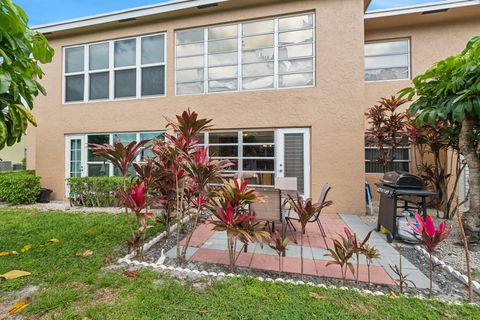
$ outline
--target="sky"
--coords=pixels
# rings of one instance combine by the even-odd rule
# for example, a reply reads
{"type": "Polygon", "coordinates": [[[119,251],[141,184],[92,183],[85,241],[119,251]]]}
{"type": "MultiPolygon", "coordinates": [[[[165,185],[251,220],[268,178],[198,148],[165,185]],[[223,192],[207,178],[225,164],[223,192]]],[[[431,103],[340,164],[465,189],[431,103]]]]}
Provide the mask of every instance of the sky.
{"type": "MultiPolygon", "coordinates": [[[[30,20],[29,25],[33,26],[65,20],[120,10],[146,5],[164,2],[167,0],[75,0],[14,0],[14,2],[21,6],[26,12],[30,20]]],[[[373,0],[368,10],[372,10],[410,5],[436,1],[434,0],[373,0]]]]}

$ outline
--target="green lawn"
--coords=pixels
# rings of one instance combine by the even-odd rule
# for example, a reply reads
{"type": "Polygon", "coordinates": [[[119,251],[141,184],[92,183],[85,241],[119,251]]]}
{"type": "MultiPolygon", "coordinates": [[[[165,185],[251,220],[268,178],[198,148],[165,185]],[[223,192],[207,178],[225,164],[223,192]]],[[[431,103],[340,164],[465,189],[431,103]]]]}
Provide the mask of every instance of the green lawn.
{"type": "Polygon", "coordinates": [[[20,269],[32,272],[31,277],[0,283],[0,303],[14,290],[18,290],[30,285],[38,285],[42,288],[33,296],[32,302],[25,311],[26,318],[31,319],[133,319],[353,319],[438,319],[449,318],[480,319],[480,309],[470,306],[450,306],[436,302],[402,298],[392,299],[385,297],[365,296],[348,291],[319,289],[310,287],[261,282],[246,278],[235,278],[213,283],[212,287],[200,292],[189,283],[179,283],[164,275],[143,269],[138,278],[128,278],[122,275],[122,270],[108,271],[102,270],[104,257],[108,255],[117,258],[123,254],[122,249],[127,232],[123,215],[114,217],[102,214],[80,214],[13,210],[0,210],[0,250],[19,250],[26,244],[32,244],[33,248],[25,254],[0,257],[0,274],[13,269],[20,269]],[[89,257],[74,257],[75,253],[91,250],[95,253],[89,257]],[[37,246],[53,238],[61,241],[46,246],[37,246]],[[311,297],[311,292],[316,292],[316,297],[311,297]]]}

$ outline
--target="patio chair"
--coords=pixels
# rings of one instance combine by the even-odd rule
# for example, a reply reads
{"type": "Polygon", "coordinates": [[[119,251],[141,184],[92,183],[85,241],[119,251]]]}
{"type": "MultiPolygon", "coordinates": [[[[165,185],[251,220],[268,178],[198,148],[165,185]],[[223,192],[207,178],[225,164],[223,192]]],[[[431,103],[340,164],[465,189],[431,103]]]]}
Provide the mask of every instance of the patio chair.
{"type": "Polygon", "coordinates": [[[265,221],[265,225],[267,229],[271,232],[275,232],[275,223],[279,223],[282,224],[282,228],[281,232],[283,236],[284,230],[282,220],[282,216],[281,212],[282,208],[281,197],[281,190],[276,189],[272,188],[256,188],[257,193],[263,198],[263,202],[257,202],[252,204],[251,208],[255,213],[255,218],[261,221],[265,221]]]}
{"type": "MultiPolygon", "coordinates": [[[[320,221],[320,215],[323,208],[328,206],[332,204],[332,202],[326,200],[328,193],[331,189],[331,186],[326,182],[323,187],[317,204],[315,204],[319,209],[318,213],[307,222],[310,223],[314,223],[316,222],[318,226],[323,239],[327,249],[329,248],[326,239],[326,234],[322,225],[320,221]]],[[[290,230],[295,243],[297,243],[294,232],[296,229],[292,222],[293,221],[299,221],[299,218],[290,216],[290,212],[289,215],[285,218],[286,222],[286,225],[290,230]]]]}

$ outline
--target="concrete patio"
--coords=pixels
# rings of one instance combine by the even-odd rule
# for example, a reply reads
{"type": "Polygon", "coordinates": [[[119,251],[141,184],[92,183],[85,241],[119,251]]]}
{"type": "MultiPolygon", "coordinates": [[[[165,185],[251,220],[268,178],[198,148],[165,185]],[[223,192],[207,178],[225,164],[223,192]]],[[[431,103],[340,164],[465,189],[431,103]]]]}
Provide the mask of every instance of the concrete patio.
{"type": "MultiPolygon", "coordinates": [[[[219,232],[213,231],[213,225],[207,223],[201,225],[195,230],[187,251],[187,259],[198,262],[228,265],[228,260],[226,232],[219,232]]],[[[304,275],[341,279],[341,271],[339,266],[334,265],[326,266],[330,258],[324,255],[329,252],[315,222],[307,225],[307,231],[304,237],[304,275]]],[[[393,286],[397,277],[394,272],[390,269],[389,265],[399,264],[399,255],[396,249],[386,241],[384,235],[374,232],[371,236],[369,243],[377,248],[381,254],[380,259],[376,259],[370,267],[371,275],[371,282],[375,284],[393,286]]],[[[344,228],[347,227],[357,234],[358,238],[363,239],[371,228],[355,215],[339,214],[325,214],[320,219],[327,235],[328,246],[332,247],[334,237],[338,239],[338,234],[344,235],[344,228]]],[[[242,252],[237,262],[237,266],[267,271],[278,272],[278,257],[276,252],[267,245],[252,244],[248,246],[247,253],[242,252]]],[[[289,240],[283,267],[285,273],[300,274],[300,226],[296,225],[296,237],[299,244],[295,244],[289,231],[287,233],[289,240]]],[[[418,288],[428,288],[428,278],[403,256],[402,261],[404,274],[409,274],[408,279],[414,282],[418,288]]],[[[359,280],[364,282],[368,281],[367,265],[365,259],[360,257],[359,280]]],[[[166,253],[167,257],[174,258],[176,254],[176,246],[166,253]]],[[[348,270],[347,279],[355,278],[348,270]]],[[[351,261],[356,265],[355,258],[351,261]]]]}

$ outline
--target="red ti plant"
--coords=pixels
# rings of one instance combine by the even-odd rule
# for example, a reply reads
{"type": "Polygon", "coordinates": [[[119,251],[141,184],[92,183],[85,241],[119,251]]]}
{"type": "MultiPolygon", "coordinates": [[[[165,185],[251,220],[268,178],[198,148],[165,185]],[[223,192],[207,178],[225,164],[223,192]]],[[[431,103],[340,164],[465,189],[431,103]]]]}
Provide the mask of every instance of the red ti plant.
{"type": "Polygon", "coordinates": [[[354,255],[355,253],[357,267],[356,268],[357,271],[356,276],[356,281],[358,284],[359,270],[359,258],[361,254],[364,254],[365,246],[371,235],[373,231],[372,229],[366,236],[364,240],[360,242],[354,232],[353,235],[349,229],[345,227],[344,230],[348,240],[352,243],[352,248],[354,255]]]}
{"type": "Polygon", "coordinates": [[[135,235],[134,238],[128,241],[137,256],[141,256],[142,252],[143,244],[145,240],[146,231],[149,226],[148,225],[147,219],[156,220],[156,216],[151,212],[148,211],[148,207],[150,202],[147,198],[147,191],[145,187],[145,182],[132,184],[132,185],[129,191],[119,191],[117,195],[120,200],[122,201],[124,206],[135,213],[139,226],[135,235]]]}
{"type": "Polygon", "coordinates": [[[351,271],[352,275],[355,275],[355,269],[353,265],[350,261],[354,254],[354,250],[351,238],[345,237],[339,234],[340,240],[336,239],[332,240],[334,245],[333,249],[328,249],[329,253],[324,255],[331,257],[331,261],[327,262],[326,266],[333,265],[339,265],[341,269],[342,277],[342,281],[344,282],[346,278],[347,270],[348,269],[351,271]]]}
{"type": "Polygon", "coordinates": [[[408,140],[406,134],[407,115],[403,112],[399,111],[401,106],[405,104],[408,100],[404,99],[399,99],[393,96],[389,98],[381,98],[377,105],[370,107],[365,115],[371,126],[367,130],[367,136],[366,143],[377,146],[379,151],[377,161],[378,164],[383,167],[384,171],[394,170],[394,162],[398,147],[408,144],[408,140]]]}
{"type": "Polygon", "coordinates": [[[322,206],[318,205],[312,203],[312,199],[303,199],[299,194],[295,200],[289,194],[289,202],[294,211],[297,213],[301,226],[301,243],[300,247],[301,263],[301,274],[303,275],[304,264],[303,257],[303,240],[306,229],[306,226],[310,219],[316,215],[322,208],[322,206]]]}
{"type": "Polygon", "coordinates": [[[283,257],[285,254],[287,248],[288,242],[288,238],[283,238],[278,231],[275,231],[275,237],[271,240],[273,240],[273,244],[269,244],[269,246],[277,252],[278,256],[279,269],[279,273],[283,272],[283,257]]]}
{"type": "MultiPolygon", "coordinates": [[[[123,180],[123,191],[127,192],[127,178],[129,174],[129,170],[135,160],[149,140],[144,140],[139,142],[133,141],[126,146],[117,138],[113,145],[107,144],[89,144],[93,149],[93,153],[97,156],[101,157],[111,162],[114,166],[120,170],[123,180]]],[[[135,239],[136,235],[133,227],[127,207],[125,205],[125,211],[129,228],[131,233],[132,239],[135,239]]]]}
{"type": "Polygon", "coordinates": [[[411,234],[421,241],[429,255],[429,268],[430,278],[429,297],[433,296],[432,295],[432,281],[433,265],[432,256],[435,249],[449,234],[451,230],[447,228],[445,223],[443,220],[436,229],[433,219],[428,215],[424,221],[420,214],[416,213],[415,216],[418,226],[410,223],[409,224],[412,230],[411,234]]]}
{"type": "Polygon", "coordinates": [[[213,160],[209,158],[208,152],[208,148],[200,148],[195,149],[189,160],[184,163],[184,167],[188,180],[186,191],[187,198],[190,198],[190,203],[194,208],[191,217],[193,221],[192,231],[187,235],[185,244],[182,248],[179,259],[182,262],[184,262],[187,250],[194,231],[198,225],[198,221],[211,195],[210,194],[208,183],[217,179],[221,176],[221,172],[233,165],[229,160],[213,160]]]}
{"type": "MultiPolygon", "coordinates": [[[[368,281],[369,285],[371,283],[370,278],[371,280],[370,267],[374,259],[376,259],[380,258],[380,253],[378,249],[377,250],[374,246],[370,246],[368,243],[363,246],[362,253],[365,256],[367,264],[368,277],[368,281]]],[[[358,280],[358,266],[357,264],[357,282],[358,280]]]]}
{"type": "Polygon", "coordinates": [[[270,234],[263,230],[259,230],[259,223],[255,220],[254,213],[250,212],[248,206],[255,201],[259,201],[254,189],[248,188],[248,183],[242,179],[240,183],[236,180],[231,180],[227,183],[225,183],[211,200],[211,209],[213,217],[210,221],[216,231],[226,231],[227,235],[227,246],[229,257],[229,266],[231,271],[234,272],[236,267],[236,262],[243,248],[254,241],[261,243],[270,239],[270,234]],[[243,245],[237,254],[237,244],[239,240],[243,245]]]}

